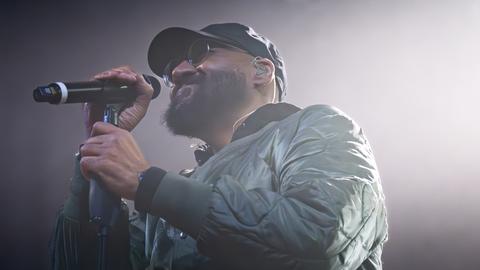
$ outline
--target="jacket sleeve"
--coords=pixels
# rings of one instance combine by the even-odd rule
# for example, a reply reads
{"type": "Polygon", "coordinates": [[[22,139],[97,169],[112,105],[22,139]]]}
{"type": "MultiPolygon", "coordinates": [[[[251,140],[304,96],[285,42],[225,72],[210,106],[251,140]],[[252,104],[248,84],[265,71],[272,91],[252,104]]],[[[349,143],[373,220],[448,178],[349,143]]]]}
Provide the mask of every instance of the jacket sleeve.
{"type": "MultiPolygon", "coordinates": [[[[71,187],[69,196],[63,207],[58,212],[55,227],[51,237],[49,245],[51,269],[59,270],[86,269],[96,269],[97,255],[97,227],[93,224],[89,223],[88,210],[88,201],[89,183],[83,177],[80,171],[78,156],[75,160],[75,170],[74,175],[71,180],[71,187]]],[[[132,266],[138,266],[143,264],[136,260],[131,263],[128,256],[132,256],[131,259],[140,258],[133,255],[139,252],[130,252],[129,243],[128,209],[122,204],[122,212],[118,221],[109,233],[109,238],[107,244],[107,252],[108,259],[107,264],[109,269],[132,269],[132,266]]],[[[144,269],[144,268],[133,267],[135,269],[144,269]]]]}
{"type": "MultiPolygon", "coordinates": [[[[205,187],[192,187],[180,178],[166,175],[163,180],[152,203],[151,210],[160,214],[172,217],[173,224],[197,237],[197,244],[200,251],[213,259],[222,261],[229,265],[244,269],[356,269],[368,256],[375,239],[375,232],[377,220],[374,216],[381,195],[375,184],[378,178],[375,164],[371,150],[359,127],[347,117],[333,109],[328,112],[313,109],[304,111],[288,146],[283,152],[278,152],[273,170],[279,181],[279,190],[255,189],[247,190],[231,175],[222,175],[210,191],[205,187]],[[188,203],[181,202],[182,198],[177,199],[176,205],[158,196],[164,185],[182,185],[181,190],[186,190],[185,195],[196,194],[195,190],[201,190],[202,200],[208,199],[208,205],[194,196],[189,197],[188,203]],[[190,206],[196,215],[190,220],[177,212],[179,208],[179,204],[186,214],[190,206]],[[164,207],[168,204],[172,205],[168,210],[164,207]],[[195,222],[194,228],[187,222],[195,222]]],[[[168,189],[169,194],[175,189],[168,189]]],[[[165,193],[163,198],[169,197],[165,193]]]]}

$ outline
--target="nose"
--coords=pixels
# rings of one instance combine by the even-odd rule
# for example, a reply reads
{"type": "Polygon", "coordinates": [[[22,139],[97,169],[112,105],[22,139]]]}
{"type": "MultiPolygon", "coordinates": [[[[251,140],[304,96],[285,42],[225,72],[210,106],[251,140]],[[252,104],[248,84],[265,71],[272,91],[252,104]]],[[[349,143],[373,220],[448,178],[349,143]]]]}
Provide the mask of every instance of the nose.
{"type": "Polygon", "coordinates": [[[197,72],[196,68],[187,61],[185,60],[178,65],[173,69],[172,74],[172,80],[175,85],[178,85],[186,81],[186,80],[197,72]]]}

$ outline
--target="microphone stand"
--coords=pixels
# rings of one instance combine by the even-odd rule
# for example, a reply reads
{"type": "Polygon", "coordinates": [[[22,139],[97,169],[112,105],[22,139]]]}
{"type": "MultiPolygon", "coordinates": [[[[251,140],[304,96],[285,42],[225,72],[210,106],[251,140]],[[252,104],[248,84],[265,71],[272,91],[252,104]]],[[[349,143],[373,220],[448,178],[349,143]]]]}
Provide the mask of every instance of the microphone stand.
{"type": "MultiPolygon", "coordinates": [[[[90,181],[89,200],[89,206],[90,222],[98,224],[98,229],[97,240],[98,244],[97,263],[97,270],[107,270],[107,244],[109,229],[116,223],[121,211],[121,201],[120,197],[108,192],[101,181],[97,176],[90,181]]],[[[118,126],[119,104],[107,104],[104,113],[103,122],[109,123],[118,126]]]]}

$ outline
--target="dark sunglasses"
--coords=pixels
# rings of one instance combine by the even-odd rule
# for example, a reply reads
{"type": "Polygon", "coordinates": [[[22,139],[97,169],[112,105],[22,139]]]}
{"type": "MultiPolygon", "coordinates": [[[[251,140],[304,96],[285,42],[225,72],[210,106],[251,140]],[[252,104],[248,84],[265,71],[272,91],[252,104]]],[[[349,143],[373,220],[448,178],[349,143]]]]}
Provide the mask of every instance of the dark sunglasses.
{"type": "Polygon", "coordinates": [[[185,55],[176,58],[172,58],[167,64],[164,69],[162,77],[167,87],[173,87],[174,85],[172,75],[173,70],[183,61],[186,60],[190,64],[195,67],[199,66],[208,56],[212,52],[214,48],[219,48],[232,49],[236,51],[247,52],[242,49],[226,43],[215,40],[209,39],[200,39],[193,42],[189,47],[185,55]]]}

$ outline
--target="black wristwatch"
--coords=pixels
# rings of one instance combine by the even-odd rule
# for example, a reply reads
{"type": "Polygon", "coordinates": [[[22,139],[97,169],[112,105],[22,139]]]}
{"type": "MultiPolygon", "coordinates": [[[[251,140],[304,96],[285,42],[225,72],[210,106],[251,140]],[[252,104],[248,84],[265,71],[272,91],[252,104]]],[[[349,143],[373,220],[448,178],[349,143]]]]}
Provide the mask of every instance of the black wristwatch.
{"type": "Polygon", "coordinates": [[[157,189],[166,173],[164,170],[156,167],[151,167],[143,172],[139,172],[137,176],[139,183],[135,197],[135,208],[140,211],[148,212],[152,200],[157,189]]]}

